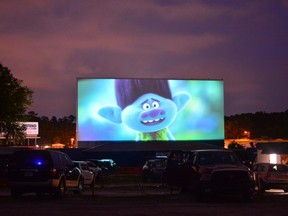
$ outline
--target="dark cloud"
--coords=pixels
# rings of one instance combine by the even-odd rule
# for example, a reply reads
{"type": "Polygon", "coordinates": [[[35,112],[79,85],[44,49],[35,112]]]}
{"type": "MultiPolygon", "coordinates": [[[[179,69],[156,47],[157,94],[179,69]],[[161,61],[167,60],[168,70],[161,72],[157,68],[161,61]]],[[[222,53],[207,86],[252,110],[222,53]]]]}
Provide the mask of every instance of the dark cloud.
{"type": "Polygon", "coordinates": [[[273,112],[288,110],[288,99],[285,92],[288,81],[287,73],[288,41],[288,12],[287,1],[262,0],[222,1],[184,1],[164,0],[150,1],[130,0],[120,1],[100,0],[83,2],[77,1],[35,1],[31,0],[19,1],[0,1],[0,62],[11,69],[12,73],[34,91],[34,103],[30,109],[42,115],[53,116],[76,115],[76,77],[132,77],[202,79],[223,79],[225,86],[225,114],[230,115],[239,113],[260,111],[273,112]]]}

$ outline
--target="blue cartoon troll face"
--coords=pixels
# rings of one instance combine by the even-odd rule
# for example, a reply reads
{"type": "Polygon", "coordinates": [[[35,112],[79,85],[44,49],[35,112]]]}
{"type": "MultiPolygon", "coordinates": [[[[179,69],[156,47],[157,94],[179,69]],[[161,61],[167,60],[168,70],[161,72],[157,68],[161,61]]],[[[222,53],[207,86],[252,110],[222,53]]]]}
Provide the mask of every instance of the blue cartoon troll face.
{"type": "Polygon", "coordinates": [[[119,124],[121,123],[136,131],[136,141],[165,140],[175,140],[168,128],[171,123],[172,124],[176,117],[178,112],[183,109],[190,99],[189,94],[182,92],[172,96],[169,86],[167,81],[163,80],[121,80],[116,83],[116,95],[118,106],[103,106],[98,112],[98,114],[106,119],[119,124]]]}

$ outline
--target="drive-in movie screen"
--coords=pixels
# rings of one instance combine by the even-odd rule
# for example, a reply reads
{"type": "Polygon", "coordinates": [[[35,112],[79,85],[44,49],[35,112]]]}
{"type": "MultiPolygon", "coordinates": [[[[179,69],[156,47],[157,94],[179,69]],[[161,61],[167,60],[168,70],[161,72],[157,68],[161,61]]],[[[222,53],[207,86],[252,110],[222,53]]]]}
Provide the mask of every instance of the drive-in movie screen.
{"type": "Polygon", "coordinates": [[[190,80],[168,79],[124,79],[102,78],[77,78],[78,89],[77,112],[77,133],[79,142],[94,141],[133,141],[137,142],[154,141],[190,141],[213,140],[224,140],[224,109],[223,80],[190,80]]]}

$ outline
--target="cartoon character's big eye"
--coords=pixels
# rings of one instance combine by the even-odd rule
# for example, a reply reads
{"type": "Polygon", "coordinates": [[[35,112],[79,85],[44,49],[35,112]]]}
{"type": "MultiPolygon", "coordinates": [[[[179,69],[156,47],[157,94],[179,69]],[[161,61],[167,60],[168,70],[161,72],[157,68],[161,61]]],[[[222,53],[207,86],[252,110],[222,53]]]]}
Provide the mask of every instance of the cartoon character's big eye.
{"type": "Polygon", "coordinates": [[[148,103],[144,103],[142,106],[143,109],[145,110],[149,110],[150,108],[150,104],[148,103]]]}
{"type": "Polygon", "coordinates": [[[158,108],[159,106],[159,102],[158,101],[154,101],[152,104],[153,109],[154,108],[158,108]]]}

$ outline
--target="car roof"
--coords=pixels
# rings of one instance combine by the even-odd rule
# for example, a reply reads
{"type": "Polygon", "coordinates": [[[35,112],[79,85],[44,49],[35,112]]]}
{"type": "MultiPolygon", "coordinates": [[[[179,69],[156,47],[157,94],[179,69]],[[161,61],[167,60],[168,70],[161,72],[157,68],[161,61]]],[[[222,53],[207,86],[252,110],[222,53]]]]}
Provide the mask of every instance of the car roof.
{"type": "Polygon", "coordinates": [[[73,160],[72,162],[74,163],[87,164],[87,162],[85,161],[77,161],[73,160]]]}
{"type": "Polygon", "coordinates": [[[160,161],[164,161],[169,160],[167,158],[163,159],[165,158],[152,158],[154,159],[149,159],[146,161],[153,162],[158,161],[156,162],[160,161]]]}
{"type": "Polygon", "coordinates": [[[232,150],[228,149],[200,149],[196,150],[191,150],[191,152],[234,152],[232,150]]]}
{"type": "Polygon", "coordinates": [[[258,162],[254,164],[257,165],[281,165],[288,166],[287,164],[278,163],[274,163],[262,162],[258,162]]]}

